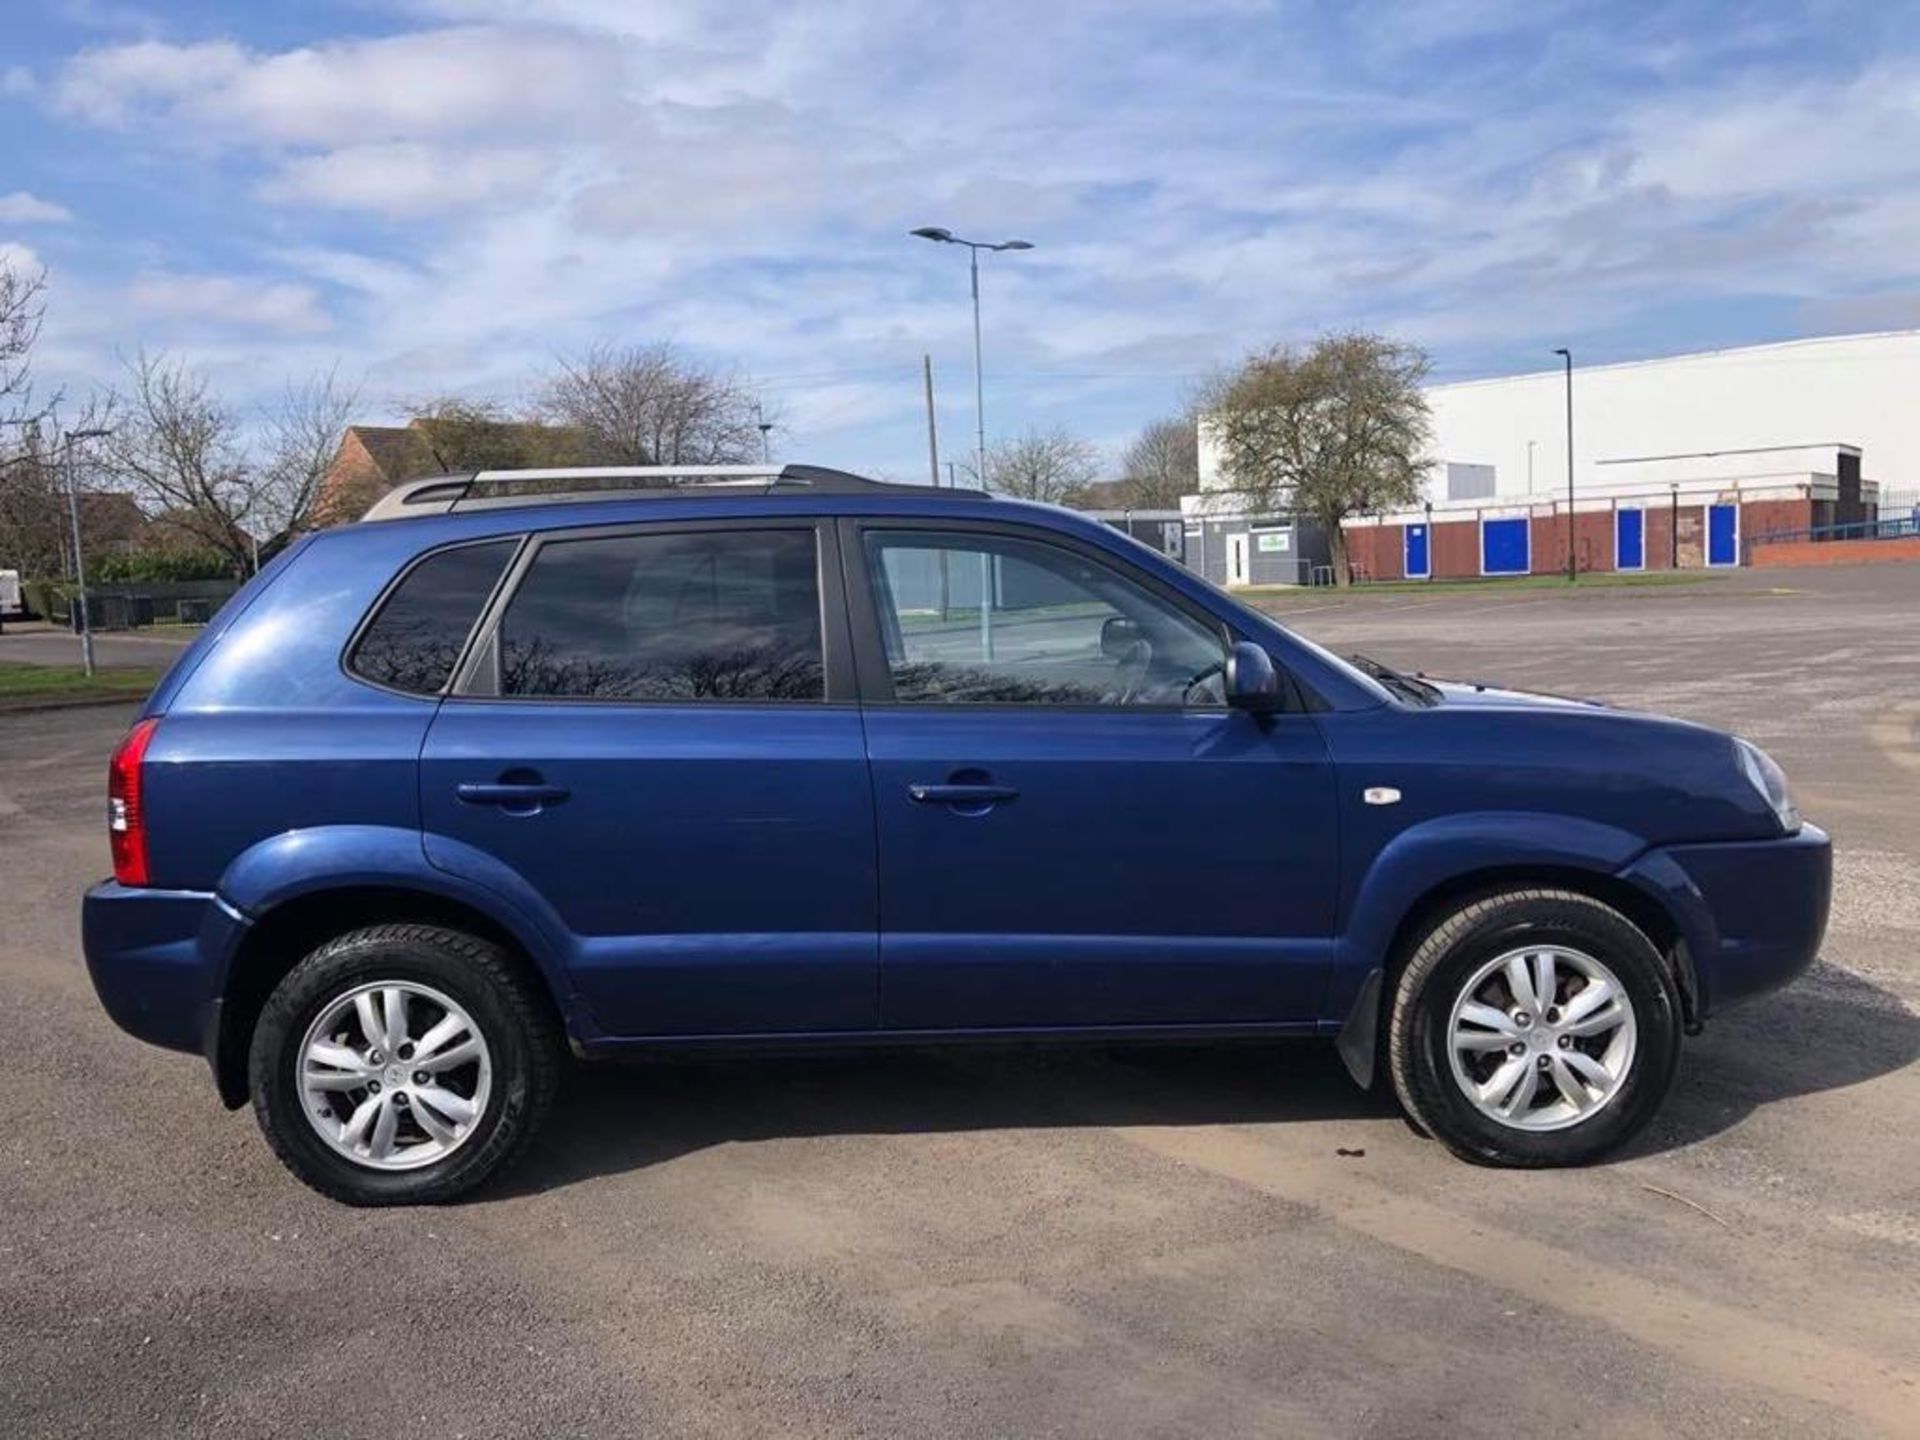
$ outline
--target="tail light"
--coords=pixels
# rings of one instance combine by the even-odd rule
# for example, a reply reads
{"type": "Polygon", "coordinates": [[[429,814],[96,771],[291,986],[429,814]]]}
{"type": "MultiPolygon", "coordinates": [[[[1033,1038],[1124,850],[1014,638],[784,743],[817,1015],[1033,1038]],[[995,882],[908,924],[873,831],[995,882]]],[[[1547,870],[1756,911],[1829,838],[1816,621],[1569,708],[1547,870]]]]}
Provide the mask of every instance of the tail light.
{"type": "Polygon", "coordinates": [[[142,770],[145,754],[160,720],[151,718],[137,722],[121,743],[110,762],[108,795],[109,831],[115,879],[124,886],[145,886],[151,882],[142,770]]]}

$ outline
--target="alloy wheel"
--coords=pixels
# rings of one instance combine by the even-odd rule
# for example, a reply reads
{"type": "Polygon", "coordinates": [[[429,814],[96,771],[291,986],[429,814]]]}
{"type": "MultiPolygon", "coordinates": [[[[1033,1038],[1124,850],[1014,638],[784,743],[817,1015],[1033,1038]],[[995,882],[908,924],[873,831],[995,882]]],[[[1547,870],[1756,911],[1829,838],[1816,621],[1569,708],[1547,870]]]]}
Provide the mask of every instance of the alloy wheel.
{"type": "Polygon", "coordinates": [[[1448,1018],[1447,1044],[1453,1078],[1479,1113],[1504,1126],[1534,1132],[1561,1130],[1590,1119],[1618,1096],[1632,1069],[1639,1031],[1631,999],[1616,973],[1594,956],[1560,945],[1541,945],[1508,951],[1481,965],[1462,988],[1448,1018]]]}

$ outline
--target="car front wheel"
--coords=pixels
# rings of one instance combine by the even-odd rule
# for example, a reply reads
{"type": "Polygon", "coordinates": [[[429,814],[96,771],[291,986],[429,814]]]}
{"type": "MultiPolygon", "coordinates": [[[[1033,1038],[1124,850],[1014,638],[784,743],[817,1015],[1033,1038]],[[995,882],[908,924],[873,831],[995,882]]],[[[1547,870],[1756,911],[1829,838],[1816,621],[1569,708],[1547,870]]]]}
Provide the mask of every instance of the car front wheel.
{"type": "Polygon", "coordinates": [[[1421,941],[1398,978],[1389,1030],[1389,1066],[1399,1099],[1415,1121],[1459,1156],[1481,1163],[1520,1167],[1572,1166],[1596,1159],[1637,1134],[1656,1112],[1675,1076],[1681,1030],[1679,999],[1670,968],[1653,943],[1621,913],[1585,895],[1557,890],[1519,890],[1483,897],[1445,918],[1421,941]]]}
{"type": "Polygon", "coordinates": [[[499,946],[441,927],[408,924],[371,927],[336,938],[303,959],[273,991],[255,1029],[250,1056],[250,1081],[256,1116],[275,1154],[305,1183],[337,1200],[358,1205],[430,1203],[452,1199],[502,1169],[518,1154],[551,1104],[560,1069],[560,1040],[543,998],[499,946]]]}

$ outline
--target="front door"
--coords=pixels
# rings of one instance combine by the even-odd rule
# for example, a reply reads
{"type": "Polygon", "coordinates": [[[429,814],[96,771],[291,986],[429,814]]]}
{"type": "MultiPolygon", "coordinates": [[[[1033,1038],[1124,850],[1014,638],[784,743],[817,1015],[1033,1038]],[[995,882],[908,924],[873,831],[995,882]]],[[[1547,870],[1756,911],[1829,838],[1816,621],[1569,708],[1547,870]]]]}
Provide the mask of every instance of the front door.
{"type": "Polygon", "coordinates": [[[1644,511],[1638,508],[1623,508],[1616,511],[1616,568],[1623,571],[1644,569],[1644,511]]]}
{"type": "Polygon", "coordinates": [[[1228,535],[1228,584],[1234,586],[1244,586],[1251,583],[1250,563],[1250,536],[1247,532],[1228,535]]]}
{"type": "Polygon", "coordinates": [[[860,715],[853,699],[836,560],[822,569],[815,525],[748,522],[568,532],[543,539],[510,582],[511,593],[427,735],[420,771],[426,847],[434,864],[497,888],[515,875],[551,907],[570,936],[569,974],[605,1035],[650,1036],[869,1029],[877,1022],[877,949],[873,817],[860,715]]]}
{"type": "Polygon", "coordinates": [[[1313,1019],[1325,978],[1336,889],[1333,776],[1317,724],[1304,712],[1259,719],[1223,705],[1221,625],[1102,550],[997,529],[849,523],[845,539],[881,857],[881,1023],[904,1030],[1283,1021],[1313,1019]],[[943,608],[938,576],[952,577],[943,608]]]}
{"type": "Polygon", "coordinates": [[[1729,567],[1739,564],[1738,505],[1727,503],[1708,506],[1707,565],[1714,567],[1729,567]]]}
{"type": "Polygon", "coordinates": [[[1424,579],[1430,576],[1429,528],[1424,522],[1407,525],[1405,532],[1405,573],[1408,578],[1424,579]]]}

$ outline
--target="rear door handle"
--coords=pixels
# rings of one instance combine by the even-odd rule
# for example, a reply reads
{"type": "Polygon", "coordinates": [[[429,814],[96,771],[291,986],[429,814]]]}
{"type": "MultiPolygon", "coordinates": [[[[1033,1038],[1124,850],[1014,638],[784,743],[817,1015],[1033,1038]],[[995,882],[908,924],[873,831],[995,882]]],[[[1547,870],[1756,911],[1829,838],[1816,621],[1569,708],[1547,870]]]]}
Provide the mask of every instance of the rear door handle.
{"type": "Polygon", "coordinates": [[[1016,799],[1019,792],[1014,787],[995,784],[933,784],[915,783],[908,786],[909,798],[918,803],[969,806],[982,806],[1016,799]]]}
{"type": "Polygon", "coordinates": [[[570,794],[568,787],[540,782],[461,782],[456,789],[457,798],[466,803],[477,805],[495,805],[510,809],[534,809],[566,800],[570,794]]]}

